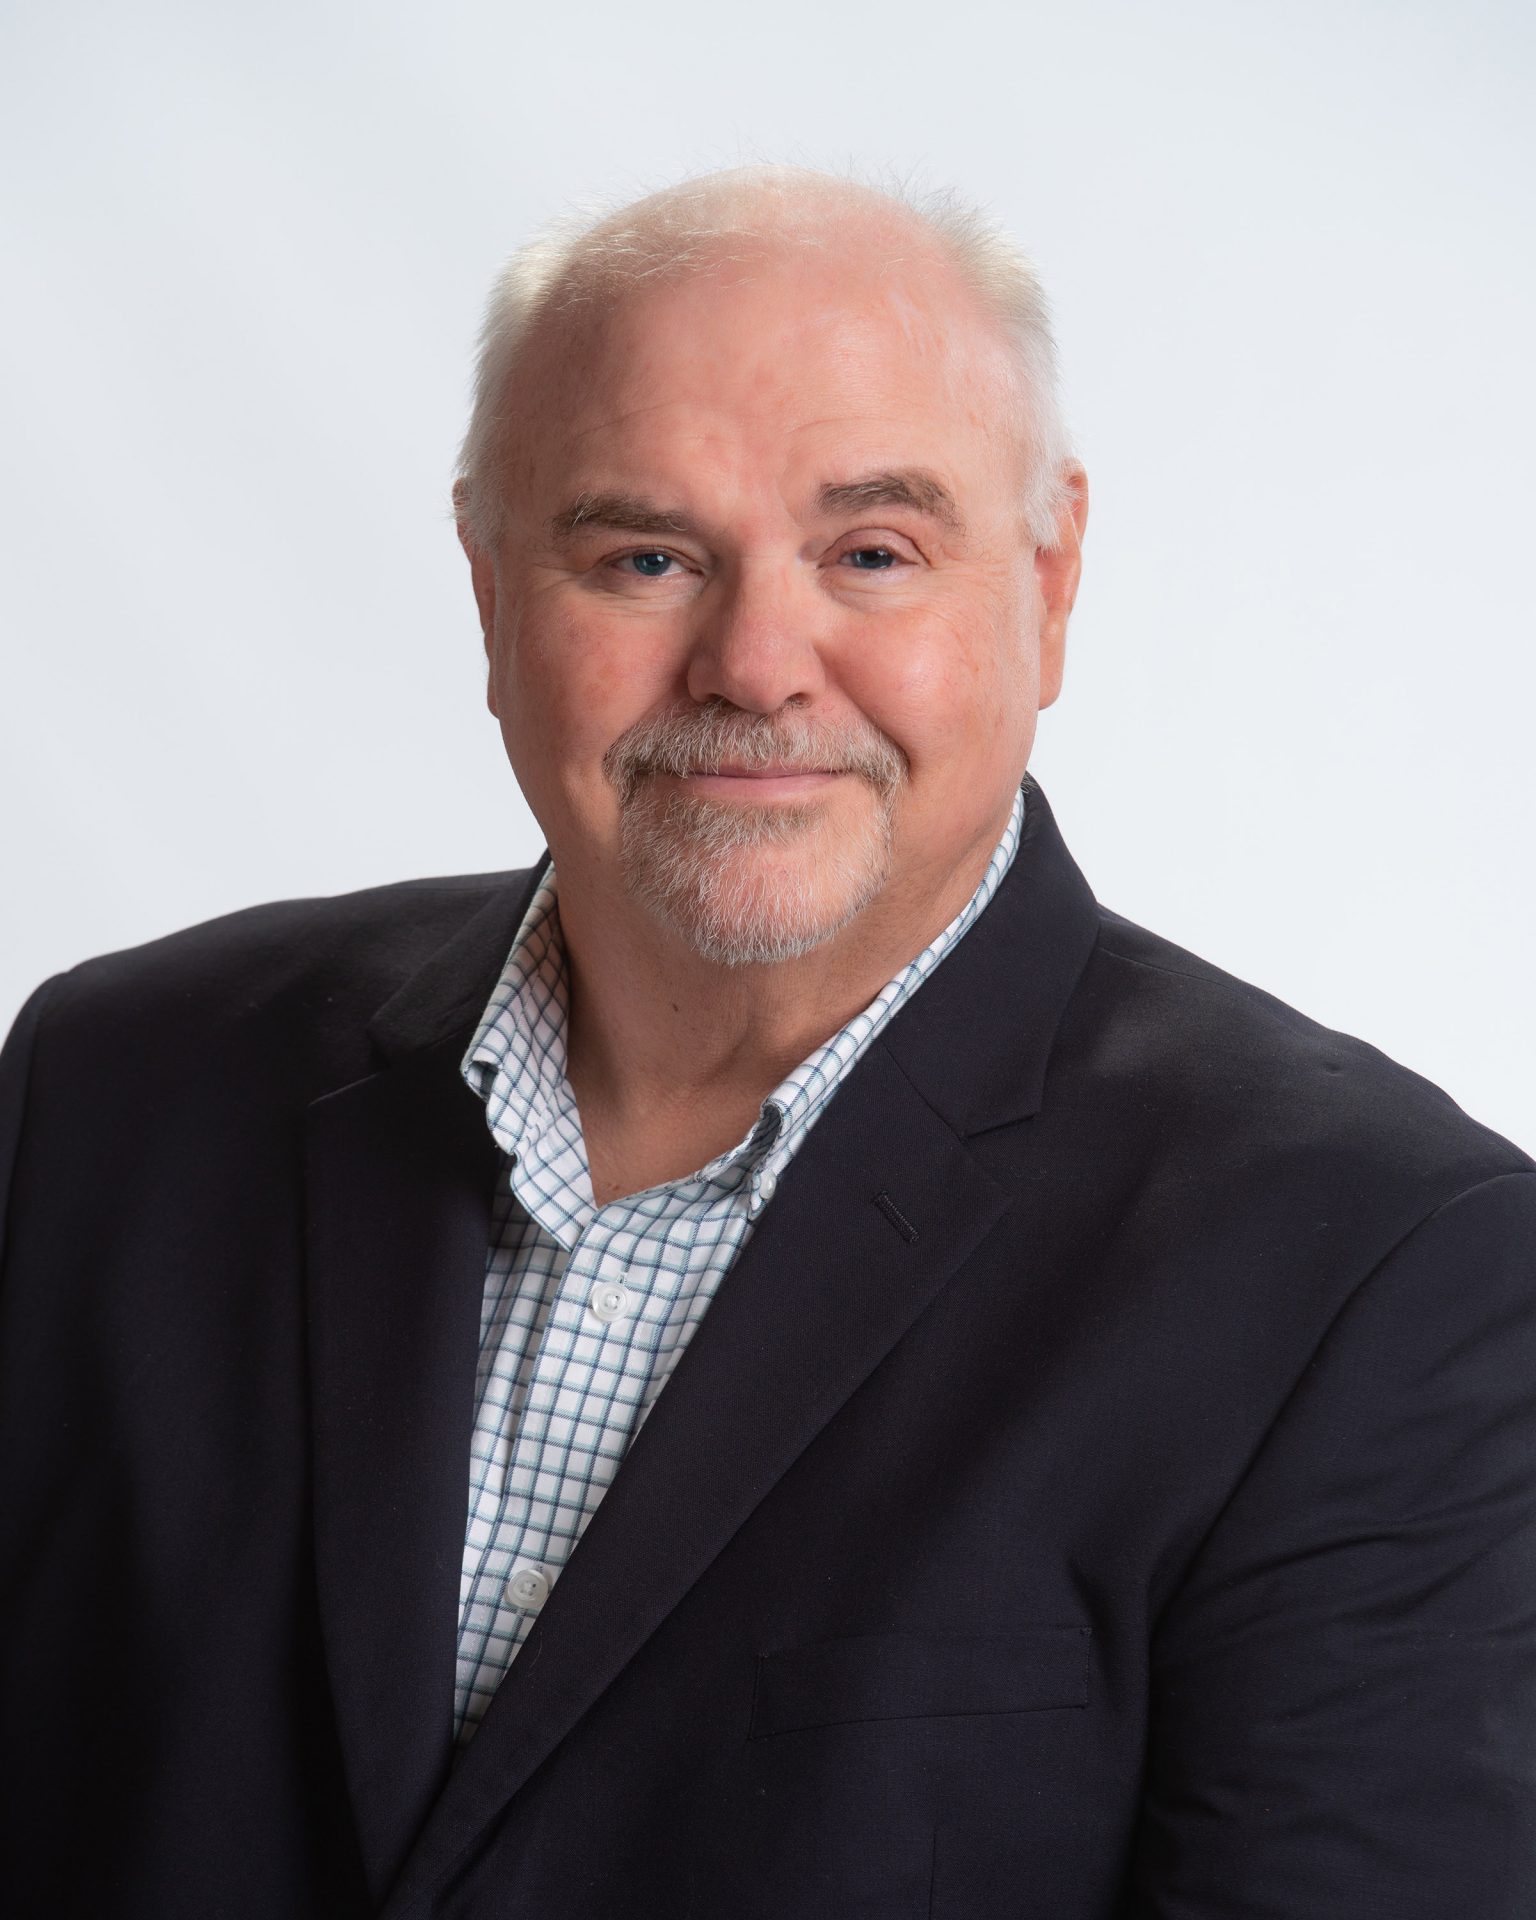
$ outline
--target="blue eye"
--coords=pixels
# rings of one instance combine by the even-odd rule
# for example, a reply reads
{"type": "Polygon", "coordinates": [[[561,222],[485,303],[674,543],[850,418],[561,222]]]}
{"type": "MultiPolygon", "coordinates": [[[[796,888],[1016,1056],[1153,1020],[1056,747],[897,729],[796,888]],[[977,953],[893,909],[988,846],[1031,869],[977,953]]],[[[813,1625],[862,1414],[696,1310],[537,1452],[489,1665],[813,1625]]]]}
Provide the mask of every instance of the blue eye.
{"type": "Polygon", "coordinates": [[[890,549],[881,546],[851,550],[842,557],[853,561],[858,570],[884,570],[895,563],[896,556],[890,549]]]}
{"type": "Polygon", "coordinates": [[[666,567],[672,564],[672,556],[662,551],[651,551],[630,554],[624,557],[627,562],[632,562],[642,577],[652,578],[661,577],[666,567]]]}

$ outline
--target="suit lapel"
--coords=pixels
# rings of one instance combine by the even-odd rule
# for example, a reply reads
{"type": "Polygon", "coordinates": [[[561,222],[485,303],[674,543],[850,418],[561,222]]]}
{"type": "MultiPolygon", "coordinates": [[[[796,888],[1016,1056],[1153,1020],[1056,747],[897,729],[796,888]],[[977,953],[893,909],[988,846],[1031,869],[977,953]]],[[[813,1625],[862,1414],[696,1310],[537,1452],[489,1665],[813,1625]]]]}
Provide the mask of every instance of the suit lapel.
{"type": "Polygon", "coordinates": [[[458,1076],[458,1053],[443,1045],[331,1095],[311,1109],[309,1155],[309,1274],[316,1570],[323,1635],[347,1777],[370,1884],[376,1892],[387,1882],[447,1769],[451,1747],[455,1640],[475,1368],[494,1156],[482,1109],[458,1076]]]}
{"type": "Polygon", "coordinates": [[[478,1334],[496,1157],[481,1105],[460,1077],[459,1062],[506,955],[528,889],[527,883],[503,888],[381,1011],[370,1030],[393,1063],[314,1102],[309,1111],[306,1167],[307,1271],[316,1577],[322,1632],[346,1775],[369,1884],[382,1895],[446,1775],[450,1761],[456,1637],[478,1334]]]}

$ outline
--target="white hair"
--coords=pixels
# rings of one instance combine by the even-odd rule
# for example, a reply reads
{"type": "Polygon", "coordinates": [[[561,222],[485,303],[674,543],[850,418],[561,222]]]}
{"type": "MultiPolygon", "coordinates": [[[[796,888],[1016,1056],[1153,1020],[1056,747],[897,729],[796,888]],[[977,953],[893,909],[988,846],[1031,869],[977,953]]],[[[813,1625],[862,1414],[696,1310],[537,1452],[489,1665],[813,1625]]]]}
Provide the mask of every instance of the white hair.
{"type": "Polygon", "coordinates": [[[480,338],[471,419],[460,453],[454,496],[458,518],[477,547],[494,550],[504,529],[500,463],[511,426],[509,392],[516,359],[531,331],[544,317],[620,298],[628,288],[749,257],[751,248],[772,237],[815,249],[855,210],[883,215],[895,231],[905,224],[946,256],[1012,347],[1019,377],[1027,466],[1021,505],[1026,528],[1037,548],[1057,545],[1060,513],[1070,496],[1072,453],[1057,392],[1057,357],[1046,297],[1032,262],[981,208],[948,189],[924,190],[799,167],[754,165],[710,172],[615,209],[585,209],[559,216],[511,257],[494,284],[480,338]]]}

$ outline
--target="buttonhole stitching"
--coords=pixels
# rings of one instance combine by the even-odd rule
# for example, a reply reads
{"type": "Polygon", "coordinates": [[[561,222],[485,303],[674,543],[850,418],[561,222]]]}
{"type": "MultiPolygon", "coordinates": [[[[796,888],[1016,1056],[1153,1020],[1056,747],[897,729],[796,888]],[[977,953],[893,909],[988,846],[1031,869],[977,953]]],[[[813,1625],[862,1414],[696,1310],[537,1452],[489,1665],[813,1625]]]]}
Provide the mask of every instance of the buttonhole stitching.
{"type": "Polygon", "coordinates": [[[891,1199],[887,1192],[883,1191],[874,1196],[874,1204],[909,1244],[914,1243],[918,1237],[917,1229],[908,1221],[891,1199]]]}

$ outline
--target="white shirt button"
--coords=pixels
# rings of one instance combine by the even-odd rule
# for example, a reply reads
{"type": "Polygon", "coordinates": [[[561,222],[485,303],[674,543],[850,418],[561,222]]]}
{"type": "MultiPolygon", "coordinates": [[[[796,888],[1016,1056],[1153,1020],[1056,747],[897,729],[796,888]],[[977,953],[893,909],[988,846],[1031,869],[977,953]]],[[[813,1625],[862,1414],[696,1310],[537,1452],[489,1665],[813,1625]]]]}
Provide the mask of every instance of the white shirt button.
{"type": "Polygon", "coordinates": [[[633,1313],[635,1303],[633,1294],[623,1284],[616,1282],[600,1282],[594,1288],[590,1297],[591,1310],[600,1321],[608,1323],[633,1313]]]}
{"type": "Polygon", "coordinates": [[[762,1201],[766,1202],[772,1198],[776,1188],[776,1175],[771,1171],[764,1171],[760,1176],[758,1183],[758,1195],[762,1201]]]}
{"type": "Polygon", "coordinates": [[[552,1585],[543,1570],[534,1566],[523,1566],[515,1569],[506,1582],[505,1592],[510,1603],[523,1610],[534,1611],[540,1608],[549,1595],[552,1585]]]}

